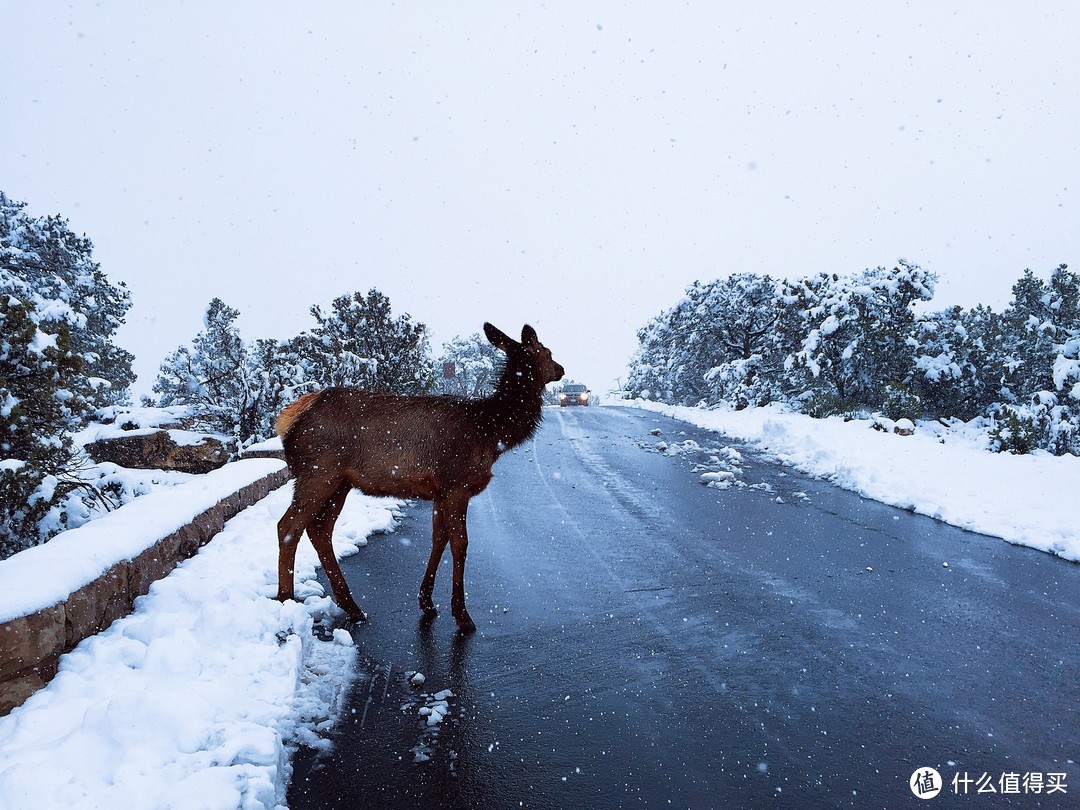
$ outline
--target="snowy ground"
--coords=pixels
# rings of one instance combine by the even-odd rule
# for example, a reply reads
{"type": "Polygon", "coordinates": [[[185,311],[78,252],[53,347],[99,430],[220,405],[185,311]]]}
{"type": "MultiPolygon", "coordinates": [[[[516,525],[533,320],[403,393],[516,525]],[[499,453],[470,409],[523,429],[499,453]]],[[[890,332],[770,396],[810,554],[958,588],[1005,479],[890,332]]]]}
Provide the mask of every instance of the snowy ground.
{"type": "Polygon", "coordinates": [[[873,420],[813,419],[778,406],[738,411],[701,409],[664,405],[638,400],[629,404],[661,413],[755,446],[779,461],[870,498],[930,516],[956,526],[1003,538],[1010,542],[1045,551],[1080,562],[1080,457],[1057,457],[1043,452],[1022,456],[988,452],[986,430],[980,425],[959,423],[947,428],[938,422],[920,422],[911,437],[873,429],[873,420]]]}
{"type": "MultiPolygon", "coordinates": [[[[301,544],[297,562],[297,602],[276,603],[276,539],[268,533],[288,504],[290,484],[234,518],[216,538],[136,602],[135,612],[63,656],[57,678],[0,722],[0,806],[6,810],[49,808],[271,808],[283,804],[290,773],[289,751],[299,743],[317,746],[319,726],[331,720],[354,659],[350,634],[336,630],[333,643],[315,640],[312,625],[334,608],[315,578],[316,556],[307,541],[301,544]]],[[[356,550],[372,532],[392,530],[400,503],[352,493],[334,534],[340,556],[356,550]]]]}

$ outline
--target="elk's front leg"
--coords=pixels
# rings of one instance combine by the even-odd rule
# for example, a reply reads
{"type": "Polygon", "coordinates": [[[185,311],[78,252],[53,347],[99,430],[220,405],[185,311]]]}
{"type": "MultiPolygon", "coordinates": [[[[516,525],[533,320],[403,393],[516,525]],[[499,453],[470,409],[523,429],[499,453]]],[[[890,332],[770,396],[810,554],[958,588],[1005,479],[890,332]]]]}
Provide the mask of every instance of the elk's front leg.
{"type": "Polygon", "coordinates": [[[433,593],[437,569],[450,538],[447,521],[446,503],[444,499],[436,499],[433,505],[432,520],[432,548],[427,567],[419,590],[418,599],[420,608],[426,617],[434,617],[438,612],[433,602],[433,593]]]}
{"type": "Polygon", "coordinates": [[[468,495],[452,502],[448,511],[447,519],[453,563],[453,580],[451,605],[453,615],[461,632],[467,633],[475,631],[476,627],[466,608],[464,584],[464,574],[468,543],[467,530],[467,521],[468,495]]]}

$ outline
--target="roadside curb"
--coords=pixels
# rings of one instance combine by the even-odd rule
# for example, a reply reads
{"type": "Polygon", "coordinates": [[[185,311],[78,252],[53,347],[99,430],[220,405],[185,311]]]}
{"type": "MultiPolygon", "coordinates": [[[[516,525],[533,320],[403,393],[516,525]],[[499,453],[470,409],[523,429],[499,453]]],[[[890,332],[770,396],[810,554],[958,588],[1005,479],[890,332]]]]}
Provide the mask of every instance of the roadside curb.
{"type": "Polygon", "coordinates": [[[65,599],[45,608],[0,623],[0,717],[7,714],[55,677],[61,655],[71,650],[84,639],[105,629],[115,620],[130,613],[136,598],[148,592],[152,583],[168,575],[178,563],[192,556],[219,532],[227,521],[286,483],[290,477],[289,469],[284,466],[236,490],[130,559],[121,560],[95,579],[70,593],[65,599]]]}

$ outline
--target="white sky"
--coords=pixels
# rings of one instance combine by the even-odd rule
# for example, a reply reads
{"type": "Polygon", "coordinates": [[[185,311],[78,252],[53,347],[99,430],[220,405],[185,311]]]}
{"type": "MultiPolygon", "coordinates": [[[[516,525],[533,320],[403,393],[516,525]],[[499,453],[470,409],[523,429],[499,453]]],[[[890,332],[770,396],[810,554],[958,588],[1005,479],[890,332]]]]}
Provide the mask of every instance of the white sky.
{"type": "Polygon", "coordinates": [[[432,2],[68,2],[0,0],[5,44],[0,51],[0,187],[36,214],[61,213],[95,242],[95,256],[111,280],[127,282],[135,301],[118,341],[137,355],[138,393],[148,391],[163,355],[194,337],[209,299],[218,296],[240,311],[243,337],[290,337],[311,326],[310,305],[373,286],[431,329],[434,347],[489,320],[514,335],[529,321],[573,377],[601,390],[623,375],[639,326],[678,300],[687,284],[743,271],[793,277],[820,270],[850,272],[907,258],[941,274],[934,306],[1008,303],[1011,285],[1026,266],[1046,277],[1058,263],[1079,263],[1080,119],[1080,3],[1008,2],[808,3],[432,2]]]}

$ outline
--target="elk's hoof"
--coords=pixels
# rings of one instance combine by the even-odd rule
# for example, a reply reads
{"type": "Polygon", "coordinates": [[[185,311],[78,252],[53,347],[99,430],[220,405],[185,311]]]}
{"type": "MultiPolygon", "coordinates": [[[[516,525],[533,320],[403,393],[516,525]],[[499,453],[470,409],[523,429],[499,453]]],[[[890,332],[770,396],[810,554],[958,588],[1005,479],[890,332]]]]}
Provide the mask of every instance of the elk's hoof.
{"type": "Polygon", "coordinates": [[[470,634],[476,632],[476,626],[472,619],[467,615],[457,618],[458,631],[463,634],[470,634]]]}
{"type": "Polygon", "coordinates": [[[357,607],[355,610],[346,610],[346,616],[349,621],[359,624],[367,621],[368,617],[365,612],[357,607]]]}

